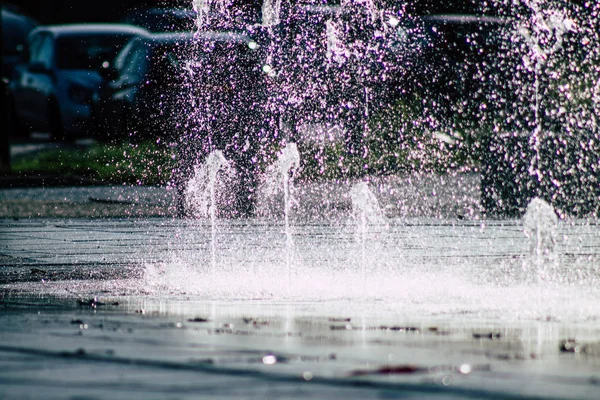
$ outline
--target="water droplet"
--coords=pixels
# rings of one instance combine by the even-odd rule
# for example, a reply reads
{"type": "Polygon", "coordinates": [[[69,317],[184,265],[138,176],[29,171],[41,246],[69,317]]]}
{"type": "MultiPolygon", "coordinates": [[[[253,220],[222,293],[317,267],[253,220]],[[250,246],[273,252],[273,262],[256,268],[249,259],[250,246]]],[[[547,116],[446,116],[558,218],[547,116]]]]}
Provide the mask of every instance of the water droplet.
{"type": "Polygon", "coordinates": [[[270,354],[265,356],[264,356],[262,360],[263,364],[268,365],[273,365],[277,363],[277,359],[275,355],[270,354]]]}
{"type": "Polygon", "coordinates": [[[471,365],[467,364],[461,364],[459,368],[459,372],[462,374],[468,374],[472,372],[472,368],[471,365]]]}

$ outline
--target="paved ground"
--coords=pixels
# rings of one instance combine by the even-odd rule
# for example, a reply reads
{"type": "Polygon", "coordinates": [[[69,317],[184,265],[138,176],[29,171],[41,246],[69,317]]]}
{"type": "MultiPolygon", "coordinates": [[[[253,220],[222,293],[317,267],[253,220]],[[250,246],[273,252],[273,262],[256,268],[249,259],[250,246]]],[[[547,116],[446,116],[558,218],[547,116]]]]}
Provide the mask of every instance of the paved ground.
{"type": "Polygon", "coordinates": [[[69,186],[67,187],[44,187],[0,189],[0,218],[70,218],[139,217],[175,216],[174,193],[166,188],[158,187],[108,186],[69,186]]]}
{"type": "MultiPolygon", "coordinates": [[[[190,398],[256,399],[343,398],[454,399],[596,399],[600,388],[600,341],[597,275],[589,276],[590,282],[573,281],[547,286],[500,285],[493,270],[503,266],[510,280],[511,265],[518,271],[527,248],[518,221],[436,220],[413,220],[397,225],[369,256],[369,264],[382,271],[380,278],[373,276],[368,291],[376,290],[376,296],[360,296],[360,275],[351,267],[369,254],[354,245],[354,234],[340,226],[306,224],[295,232],[298,255],[309,269],[291,292],[285,286],[285,238],[281,223],[231,221],[216,234],[219,274],[211,274],[211,226],[205,221],[176,221],[170,218],[52,219],[0,219],[0,399],[185,399],[190,398]],[[332,277],[308,272],[319,264],[332,273],[346,267],[332,277]],[[486,274],[485,283],[469,284],[460,280],[486,274]],[[409,268],[398,275],[389,270],[395,264],[409,268]]],[[[564,258],[583,275],[585,267],[596,268],[600,249],[596,226],[564,226],[564,258]]]]}
{"type": "MultiPolygon", "coordinates": [[[[67,180],[67,185],[55,182],[37,182],[40,186],[23,188],[21,184],[7,185],[0,189],[0,218],[70,218],[87,217],[91,218],[114,217],[175,217],[175,192],[169,187],[119,186],[71,186],[67,180]]],[[[370,187],[376,196],[382,209],[388,216],[441,218],[456,217],[476,218],[480,215],[479,202],[479,175],[475,173],[459,173],[446,175],[425,174],[421,175],[377,177],[369,180],[370,187]]],[[[351,206],[350,189],[355,182],[320,182],[296,185],[293,189],[294,200],[293,211],[295,218],[333,218],[340,210],[346,212],[351,206]]],[[[264,216],[282,215],[281,194],[273,197],[261,195],[258,208],[259,215],[264,216]]],[[[68,177],[62,177],[64,183],[68,177]]],[[[70,177],[73,182],[76,177],[70,177]]]]}

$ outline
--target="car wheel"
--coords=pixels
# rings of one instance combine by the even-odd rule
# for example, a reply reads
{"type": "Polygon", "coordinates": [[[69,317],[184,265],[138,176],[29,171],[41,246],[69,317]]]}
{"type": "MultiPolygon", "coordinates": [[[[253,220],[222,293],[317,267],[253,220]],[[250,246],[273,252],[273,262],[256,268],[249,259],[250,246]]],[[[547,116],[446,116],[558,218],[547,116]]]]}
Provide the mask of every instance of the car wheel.
{"type": "Polygon", "coordinates": [[[12,131],[16,137],[22,139],[26,139],[30,137],[31,131],[29,127],[19,119],[14,102],[14,100],[10,100],[10,105],[9,112],[10,122],[12,126],[12,131]]]}
{"type": "Polygon", "coordinates": [[[67,139],[65,133],[59,106],[55,100],[50,102],[48,119],[48,123],[50,134],[50,139],[53,141],[63,141],[67,139]]]}

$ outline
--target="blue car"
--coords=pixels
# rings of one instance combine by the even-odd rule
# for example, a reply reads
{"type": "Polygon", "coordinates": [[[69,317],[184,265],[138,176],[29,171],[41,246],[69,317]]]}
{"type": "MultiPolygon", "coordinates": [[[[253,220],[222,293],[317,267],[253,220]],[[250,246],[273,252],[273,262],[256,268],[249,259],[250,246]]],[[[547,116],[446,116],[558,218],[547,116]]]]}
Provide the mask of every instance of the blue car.
{"type": "Polygon", "coordinates": [[[9,86],[10,100],[13,120],[20,136],[26,136],[32,131],[49,132],[53,140],[72,139],[86,135],[91,111],[91,101],[100,89],[103,79],[99,72],[100,66],[110,64],[121,49],[131,38],[148,33],[145,29],[125,24],[110,24],[96,23],[53,26],[42,26],[35,29],[28,36],[28,51],[25,62],[16,68],[15,75],[9,86]]]}

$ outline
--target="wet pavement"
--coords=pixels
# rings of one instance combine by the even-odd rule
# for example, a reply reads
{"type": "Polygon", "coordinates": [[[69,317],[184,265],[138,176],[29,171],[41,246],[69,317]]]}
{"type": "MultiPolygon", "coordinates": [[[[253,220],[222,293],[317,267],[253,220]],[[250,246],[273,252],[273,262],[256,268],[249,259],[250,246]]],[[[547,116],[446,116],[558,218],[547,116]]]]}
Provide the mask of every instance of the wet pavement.
{"type": "Polygon", "coordinates": [[[175,215],[175,191],[162,187],[133,186],[106,186],[52,187],[17,187],[0,189],[0,218],[83,218],[130,217],[162,217],[175,215]]]}
{"type": "MultiPolygon", "coordinates": [[[[7,181],[0,189],[0,218],[38,218],[175,217],[176,192],[172,187],[156,187],[123,185],[99,186],[88,183],[82,186],[67,183],[77,181],[78,177],[62,177],[58,180],[51,177],[40,177],[33,187],[7,181]]],[[[479,205],[479,174],[475,172],[457,172],[453,174],[415,174],[408,176],[393,176],[375,177],[367,179],[383,210],[388,217],[468,218],[478,218],[481,213],[479,205]]],[[[325,181],[299,184],[291,189],[294,200],[292,217],[298,220],[332,218],[337,218],[338,214],[346,212],[352,207],[349,191],[355,181],[325,181]]],[[[281,206],[282,196],[268,196],[261,192],[257,212],[260,217],[281,216],[283,211],[281,206]]]]}
{"type": "MultiPolygon", "coordinates": [[[[297,223],[294,228],[294,251],[289,251],[282,222],[268,218],[249,221],[220,221],[216,232],[209,221],[166,218],[48,218],[0,219],[0,397],[8,399],[39,398],[92,398],[131,399],[196,398],[295,399],[299,398],[530,399],[596,399],[600,389],[599,266],[600,242],[597,226],[590,221],[570,221],[560,225],[559,265],[551,271],[560,278],[536,283],[521,275],[528,264],[528,246],[519,221],[489,221],[474,219],[390,218],[390,226],[369,239],[368,245],[358,247],[353,226],[340,217],[337,221],[297,223]]],[[[91,192],[79,194],[84,202],[91,192]]]]}

